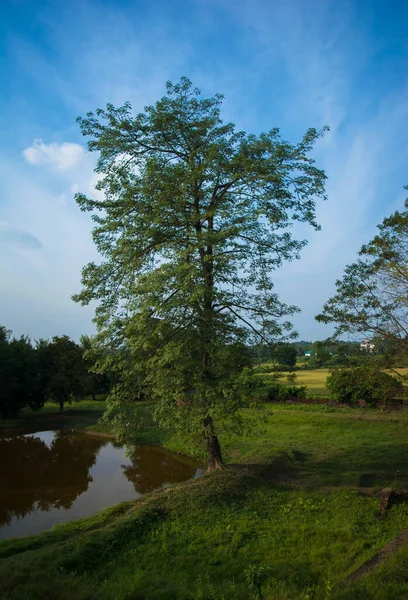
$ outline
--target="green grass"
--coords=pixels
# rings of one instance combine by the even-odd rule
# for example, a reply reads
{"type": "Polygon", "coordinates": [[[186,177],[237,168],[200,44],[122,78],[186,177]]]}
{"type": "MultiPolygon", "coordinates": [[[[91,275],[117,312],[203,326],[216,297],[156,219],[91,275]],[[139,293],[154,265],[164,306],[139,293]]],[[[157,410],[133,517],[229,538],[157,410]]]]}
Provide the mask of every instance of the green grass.
{"type": "MultiPolygon", "coordinates": [[[[405,411],[390,413],[364,409],[340,409],[323,406],[275,405],[266,408],[269,419],[253,437],[221,436],[221,443],[229,465],[224,471],[147,495],[137,501],[119,505],[93,517],[58,526],[42,535],[7,541],[0,544],[0,597],[5,600],[166,599],[248,599],[253,597],[257,575],[267,577],[262,586],[263,598],[271,600],[329,599],[394,600],[408,598],[408,549],[403,549],[359,583],[352,586],[343,584],[344,579],[407,525],[408,505],[401,502],[392,507],[385,519],[379,517],[379,502],[374,490],[386,486],[402,487],[408,482],[408,464],[406,460],[408,417],[405,411]]],[[[142,433],[143,440],[161,441],[168,447],[184,452],[193,451],[183,438],[156,429],[151,423],[142,433]]]]}
{"type": "Polygon", "coordinates": [[[403,600],[407,599],[407,583],[408,561],[408,547],[404,547],[386,560],[373,571],[366,576],[363,581],[353,586],[349,586],[347,598],[351,600],[358,600],[372,597],[386,600],[395,598],[403,600]]]}

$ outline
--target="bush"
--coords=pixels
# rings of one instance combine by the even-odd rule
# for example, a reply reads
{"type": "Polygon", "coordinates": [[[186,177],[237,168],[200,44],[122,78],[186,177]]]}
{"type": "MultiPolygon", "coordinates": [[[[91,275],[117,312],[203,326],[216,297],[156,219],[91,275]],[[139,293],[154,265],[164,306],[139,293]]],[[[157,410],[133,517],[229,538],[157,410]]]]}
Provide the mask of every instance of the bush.
{"type": "Polygon", "coordinates": [[[274,383],[274,384],[266,386],[261,390],[262,400],[272,402],[277,402],[291,399],[296,398],[306,398],[306,394],[307,388],[306,386],[284,385],[279,383],[274,383]]]}
{"type": "Polygon", "coordinates": [[[261,365],[253,367],[253,372],[256,374],[271,374],[276,373],[277,376],[282,372],[292,371],[297,370],[297,367],[288,367],[287,365],[279,364],[270,364],[268,365],[261,365]]]}
{"type": "Polygon", "coordinates": [[[373,406],[402,398],[404,393],[404,387],[401,381],[389,374],[383,372],[372,366],[357,366],[359,367],[346,368],[333,370],[327,379],[326,386],[334,399],[338,401],[352,406],[356,405],[359,401],[365,401],[368,405],[373,406]]]}

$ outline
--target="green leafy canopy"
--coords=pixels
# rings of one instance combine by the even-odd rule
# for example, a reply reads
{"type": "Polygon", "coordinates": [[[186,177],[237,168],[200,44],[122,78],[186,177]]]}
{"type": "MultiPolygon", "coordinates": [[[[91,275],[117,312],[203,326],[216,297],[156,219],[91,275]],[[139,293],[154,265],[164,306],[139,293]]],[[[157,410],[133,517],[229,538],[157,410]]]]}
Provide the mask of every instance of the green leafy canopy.
{"type": "Polygon", "coordinates": [[[335,336],[339,336],[346,333],[376,336],[398,345],[405,353],[408,348],[408,200],[405,200],[405,210],[395,212],[378,226],[379,232],[370,242],[360,249],[360,257],[356,262],[346,267],[343,279],[336,281],[336,294],[325,304],[322,313],[315,317],[319,322],[336,324],[335,336]]]}
{"type": "Polygon", "coordinates": [[[257,136],[238,131],[231,123],[222,123],[220,112],[223,96],[205,98],[183,77],[177,84],[167,83],[167,95],[134,117],[129,103],[117,108],[110,104],[78,120],[83,134],[89,137],[88,149],[99,153],[96,171],[101,177],[97,187],[103,194],[103,199],[92,199],[77,193],[76,200],[82,210],[92,211],[95,224],[93,239],[102,259],[100,264],[90,263],[83,270],[83,290],[73,298],[85,305],[96,299],[97,344],[101,349],[100,369],[116,370],[121,378],[110,398],[111,413],[115,415],[121,431],[131,420],[131,402],[141,393],[155,399],[156,417],[164,424],[176,425],[197,432],[210,427],[213,433],[215,422],[238,422],[237,410],[250,395],[251,379],[246,371],[243,344],[253,337],[266,342],[294,335],[288,319],[297,309],[282,303],[274,290],[272,274],[284,261],[296,258],[306,242],[292,238],[290,227],[294,221],[308,223],[316,229],[315,200],[325,197],[325,174],[315,166],[310,154],[315,142],[325,132],[309,129],[298,144],[292,145],[282,139],[277,128],[257,136]]]}

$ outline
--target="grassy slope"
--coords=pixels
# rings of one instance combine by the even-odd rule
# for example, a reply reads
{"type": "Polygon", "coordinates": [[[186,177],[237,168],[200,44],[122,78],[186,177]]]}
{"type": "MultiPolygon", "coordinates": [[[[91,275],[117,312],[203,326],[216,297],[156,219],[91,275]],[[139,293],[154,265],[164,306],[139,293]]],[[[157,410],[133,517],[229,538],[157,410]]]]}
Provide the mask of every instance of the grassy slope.
{"type": "MultiPolygon", "coordinates": [[[[340,582],[408,524],[408,506],[403,503],[393,506],[385,520],[378,517],[378,499],[368,494],[369,488],[403,484],[408,478],[406,455],[408,416],[405,412],[389,413],[299,405],[268,407],[269,420],[254,438],[223,437],[222,443],[230,465],[225,471],[148,495],[137,501],[120,505],[90,518],[62,525],[41,535],[3,542],[0,546],[0,597],[5,600],[157,599],[173,598],[190,599],[248,599],[252,593],[244,574],[252,565],[265,567],[268,579],[263,586],[264,597],[270,599],[379,599],[395,600],[408,597],[408,550],[403,549],[372,574],[368,574],[360,584],[346,587],[340,582]]],[[[172,449],[185,450],[182,440],[167,433],[161,438],[172,449]]],[[[160,439],[153,428],[145,430],[144,438],[160,439]]]]}

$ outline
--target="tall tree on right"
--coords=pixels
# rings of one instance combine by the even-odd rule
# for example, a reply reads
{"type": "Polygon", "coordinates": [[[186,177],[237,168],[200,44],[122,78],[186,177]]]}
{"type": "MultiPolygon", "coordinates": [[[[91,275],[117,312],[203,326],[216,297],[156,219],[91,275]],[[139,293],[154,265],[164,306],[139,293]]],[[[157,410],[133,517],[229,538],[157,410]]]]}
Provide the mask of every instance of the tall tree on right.
{"type": "Polygon", "coordinates": [[[322,313],[316,316],[317,321],[328,324],[333,322],[336,326],[334,337],[339,337],[344,333],[371,337],[375,336],[391,342],[400,349],[402,354],[408,350],[408,198],[405,202],[405,210],[395,212],[378,225],[379,233],[367,244],[362,247],[359,253],[360,258],[354,263],[346,267],[343,278],[336,282],[337,293],[324,305],[322,313]]]}

